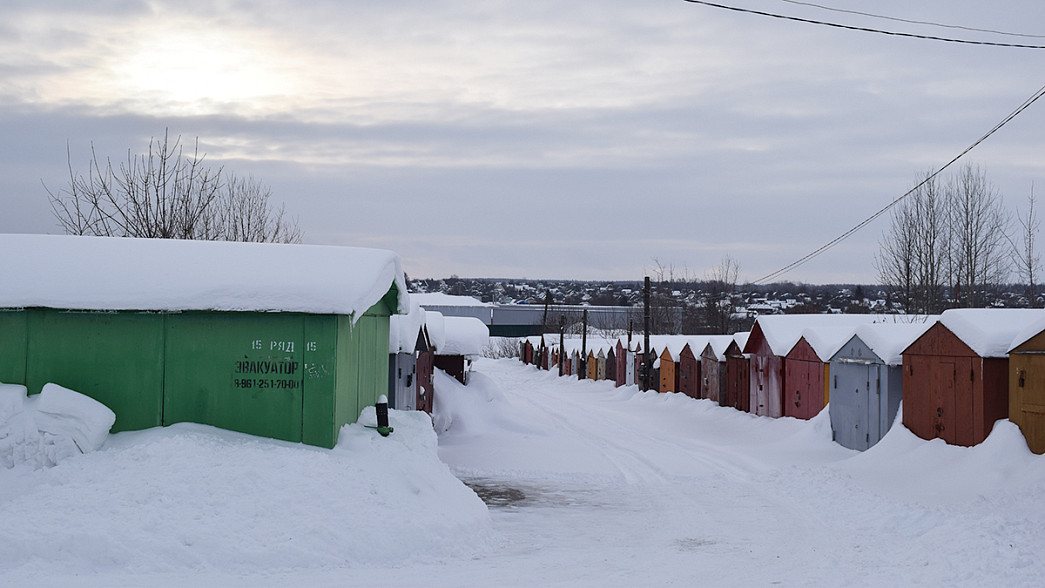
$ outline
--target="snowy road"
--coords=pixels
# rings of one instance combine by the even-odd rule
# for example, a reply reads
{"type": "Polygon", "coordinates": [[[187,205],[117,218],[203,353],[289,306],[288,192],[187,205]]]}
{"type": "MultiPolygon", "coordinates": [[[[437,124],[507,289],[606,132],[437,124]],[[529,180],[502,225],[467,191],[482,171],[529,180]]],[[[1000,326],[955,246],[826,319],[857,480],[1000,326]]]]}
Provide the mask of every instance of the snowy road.
{"type": "Polygon", "coordinates": [[[913,439],[903,430],[874,451],[861,455],[831,443],[828,423],[754,417],[675,394],[642,394],[633,389],[616,390],[609,383],[561,379],[514,362],[481,362],[469,393],[486,397],[463,410],[465,418],[488,420],[458,433],[455,426],[440,438],[440,455],[461,478],[521,490],[528,498],[512,506],[491,508],[495,525],[503,541],[489,557],[439,571],[447,583],[483,581],[503,585],[882,585],[1035,585],[1043,567],[1036,554],[1044,553],[1042,459],[1006,450],[1004,438],[993,448],[961,449],[913,439]],[[1031,472],[1020,473],[1011,458],[991,459],[989,452],[1014,453],[1031,472]],[[994,463],[986,473],[968,461],[994,463]],[[1007,481],[1024,489],[996,487],[1007,481]]]}
{"type": "MultiPolygon", "coordinates": [[[[900,425],[864,454],[833,444],[825,413],[810,421],[758,417],[675,394],[640,393],[636,388],[559,377],[510,360],[481,360],[467,388],[437,372],[436,438],[425,414],[392,411],[396,433],[386,438],[358,424],[342,428],[338,447],[330,451],[187,424],[111,436],[102,449],[42,470],[24,466],[0,471],[0,586],[428,586],[1039,586],[1045,570],[1045,457],[1030,454],[1016,426],[1001,420],[985,443],[969,449],[920,440],[900,425]],[[501,501],[488,509],[450,473],[501,501]]],[[[375,419],[371,406],[360,420],[375,419]]]]}

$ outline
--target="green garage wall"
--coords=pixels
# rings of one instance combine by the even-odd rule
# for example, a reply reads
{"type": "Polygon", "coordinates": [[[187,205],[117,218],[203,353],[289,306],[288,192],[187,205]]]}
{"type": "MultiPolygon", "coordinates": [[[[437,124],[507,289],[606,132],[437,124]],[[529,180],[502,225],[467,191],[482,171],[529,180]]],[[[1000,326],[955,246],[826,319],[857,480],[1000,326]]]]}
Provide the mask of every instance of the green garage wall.
{"type": "Polygon", "coordinates": [[[363,407],[374,404],[381,394],[388,394],[388,358],[389,322],[387,316],[364,316],[353,326],[345,317],[339,322],[338,336],[337,379],[340,384],[335,402],[335,421],[341,423],[353,422],[363,407]]]}
{"type": "Polygon", "coordinates": [[[38,393],[45,383],[54,382],[99,400],[118,415],[113,431],[134,430],[182,422],[196,422],[256,435],[332,448],[342,425],[356,421],[360,410],[387,391],[388,317],[395,301],[394,290],[353,324],[350,316],[252,312],[202,312],[160,313],[124,312],[78,312],[47,309],[0,310],[0,382],[25,384],[31,393],[38,393]]]}
{"type": "Polygon", "coordinates": [[[26,373],[27,328],[27,313],[23,310],[0,310],[0,383],[15,383],[24,385],[26,373]]]}
{"type": "Polygon", "coordinates": [[[303,316],[291,314],[233,313],[193,313],[168,315],[166,334],[166,370],[163,388],[163,425],[181,422],[197,422],[248,433],[291,441],[300,441],[302,424],[302,380],[303,316]]]}
{"type": "Polygon", "coordinates": [[[25,310],[28,320],[26,386],[32,392],[39,392],[46,383],[53,382],[94,398],[117,412],[113,431],[133,430],[155,426],[160,420],[164,348],[163,333],[164,316],[156,313],[72,312],[38,309],[25,310]]]}

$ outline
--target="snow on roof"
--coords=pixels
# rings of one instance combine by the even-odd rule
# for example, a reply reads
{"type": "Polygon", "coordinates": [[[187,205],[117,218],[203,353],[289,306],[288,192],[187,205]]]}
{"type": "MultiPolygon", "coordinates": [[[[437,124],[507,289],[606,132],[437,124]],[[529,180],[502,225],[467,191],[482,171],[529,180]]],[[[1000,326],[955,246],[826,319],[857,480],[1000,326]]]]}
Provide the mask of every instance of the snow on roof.
{"type": "Polygon", "coordinates": [[[1045,315],[1045,310],[1039,309],[952,309],[942,312],[939,322],[953,333],[981,357],[1003,357],[1007,355],[1013,341],[1027,327],[1045,315]]]}
{"type": "MultiPolygon", "coordinates": [[[[885,320],[881,315],[865,314],[861,315],[813,314],[791,314],[789,315],[760,315],[756,320],[756,324],[760,327],[764,337],[773,353],[782,356],[787,354],[801,338],[805,330],[811,328],[838,327],[855,327],[861,324],[865,324],[885,320]]],[[[750,353],[745,347],[750,343],[750,339],[745,345],[744,351],[750,353]]]]}
{"type": "Polygon", "coordinates": [[[1024,328],[1020,330],[1009,344],[1007,351],[1010,351],[1026,342],[1043,331],[1045,331],[1045,311],[1041,316],[1029,322],[1024,328]]]}
{"type": "Polygon", "coordinates": [[[629,343],[629,337],[625,335],[618,337],[614,342],[614,346],[618,340],[625,351],[637,351],[641,348],[642,336],[632,333],[629,343]]]}
{"type": "Polygon", "coordinates": [[[686,345],[689,345],[692,355],[699,360],[701,354],[711,338],[711,335],[687,335],[681,345],[676,344],[668,347],[672,353],[672,357],[677,361],[681,358],[681,353],[684,349],[686,345]]]}
{"type": "Polygon", "coordinates": [[[854,334],[865,344],[887,365],[902,365],[902,351],[923,334],[938,320],[938,316],[921,317],[917,322],[903,323],[876,323],[858,326],[854,334]]]}
{"type": "MultiPolygon", "coordinates": [[[[692,351],[695,357],[699,357],[700,353],[707,344],[709,335],[651,335],[649,338],[651,351],[655,352],[657,356],[661,355],[666,348],[674,360],[678,360],[686,345],[689,344],[692,351]]],[[[643,336],[633,337],[632,346],[636,345],[641,351],[644,340],[643,336]]],[[[623,341],[626,346],[626,338],[623,341]]]]}
{"type": "Polygon", "coordinates": [[[441,355],[461,355],[475,357],[480,355],[489,342],[489,328],[479,319],[472,317],[443,317],[445,339],[442,347],[437,349],[437,353],[441,355]]]}
{"type": "Polygon", "coordinates": [[[419,332],[425,321],[425,313],[416,301],[411,300],[411,307],[408,314],[390,316],[389,335],[389,353],[413,352],[416,347],[419,332]]]}
{"type": "MultiPolygon", "coordinates": [[[[735,335],[713,335],[709,337],[708,343],[705,347],[710,346],[711,348],[712,354],[717,361],[725,361],[725,352],[728,347],[735,339],[735,335]]],[[[697,355],[703,354],[704,349],[696,351],[697,355]]]]}
{"type": "Polygon", "coordinates": [[[802,336],[810,346],[819,358],[823,361],[827,361],[843,346],[852,338],[856,327],[847,325],[839,326],[817,327],[803,329],[802,336]]]}
{"type": "Polygon", "coordinates": [[[483,302],[473,297],[467,296],[451,295],[437,292],[435,293],[411,293],[411,298],[417,300],[422,307],[457,306],[492,306],[492,304],[483,302]]]}
{"type": "Polygon", "coordinates": [[[398,313],[409,311],[409,299],[399,257],[391,251],[333,246],[50,235],[0,234],[0,308],[44,307],[77,310],[143,310],[166,311],[199,310],[240,311],[277,311],[360,316],[385,296],[393,285],[398,289],[398,313]]]}
{"type": "Polygon", "coordinates": [[[750,335],[750,331],[745,332],[739,332],[734,334],[733,337],[742,352],[745,347],[750,335]]]}
{"type": "MultiPolygon", "coordinates": [[[[558,347],[559,339],[559,335],[556,333],[546,333],[542,335],[533,335],[524,337],[524,340],[529,342],[534,349],[538,349],[543,343],[546,348],[550,349],[558,347]]],[[[570,337],[566,337],[567,341],[570,337]]]]}
{"type": "Polygon", "coordinates": [[[429,340],[436,353],[440,352],[445,342],[445,318],[440,312],[434,311],[424,311],[425,319],[425,325],[429,336],[429,340]]]}
{"type": "MultiPolygon", "coordinates": [[[[615,349],[618,339],[593,336],[588,336],[586,343],[586,353],[590,352],[596,355],[601,351],[608,353],[609,350],[615,349]]],[[[572,354],[575,350],[579,353],[584,342],[580,336],[576,335],[571,335],[564,338],[563,343],[567,354],[572,354]]],[[[551,347],[558,348],[558,337],[556,334],[551,342],[551,347]]]]}

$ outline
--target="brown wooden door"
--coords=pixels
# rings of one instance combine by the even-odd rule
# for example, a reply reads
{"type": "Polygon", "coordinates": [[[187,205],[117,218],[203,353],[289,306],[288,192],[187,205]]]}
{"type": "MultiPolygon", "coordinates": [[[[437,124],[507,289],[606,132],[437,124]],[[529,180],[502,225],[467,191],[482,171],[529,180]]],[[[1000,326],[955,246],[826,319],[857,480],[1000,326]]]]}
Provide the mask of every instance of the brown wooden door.
{"type": "Polygon", "coordinates": [[[931,438],[938,437],[947,440],[954,435],[956,410],[955,393],[956,362],[952,357],[934,362],[931,367],[929,385],[929,418],[931,422],[931,438]]]}
{"type": "Polygon", "coordinates": [[[417,358],[416,369],[416,408],[431,415],[433,406],[434,397],[433,374],[434,370],[433,361],[434,354],[430,352],[420,352],[417,358]]]}
{"type": "Polygon", "coordinates": [[[791,416],[802,419],[810,419],[818,414],[824,405],[823,398],[823,381],[821,377],[823,370],[823,364],[819,362],[786,360],[786,370],[791,372],[785,383],[785,393],[787,397],[784,408],[784,416],[791,416]]]}
{"type": "Polygon", "coordinates": [[[982,440],[976,438],[976,425],[974,415],[974,389],[978,375],[974,369],[974,359],[965,357],[955,359],[955,373],[954,422],[953,436],[945,439],[950,443],[966,446],[972,446],[982,440]]]}

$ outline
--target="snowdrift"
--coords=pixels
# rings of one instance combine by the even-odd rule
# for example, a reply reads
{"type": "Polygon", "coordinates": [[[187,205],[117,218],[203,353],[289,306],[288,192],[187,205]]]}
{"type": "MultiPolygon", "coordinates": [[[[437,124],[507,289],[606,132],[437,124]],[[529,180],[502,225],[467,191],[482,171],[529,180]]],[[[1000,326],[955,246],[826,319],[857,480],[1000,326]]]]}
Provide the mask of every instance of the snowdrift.
{"type": "Polygon", "coordinates": [[[472,558],[485,551],[490,530],[489,512],[479,498],[456,478],[436,456],[437,438],[425,413],[389,411],[395,432],[385,439],[363,425],[377,422],[374,407],[366,408],[357,423],[342,428],[337,446],[330,450],[250,436],[201,425],[187,424],[111,435],[102,450],[63,461],[58,467],[38,470],[22,467],[0,471],[0,585],[23,585],[27,579],[75,574],[82,581],[94,573],[103,585],[108,574],[237,574],[419,564],[449,557],[472,558]]]}
{"type": "Polygon", "coordinates": [[[30,398],[26,396],[26,387],[18,385],[0,384],[0,465],[10,468],[20,464],[42,467],[54,466],[66,458],[94,451],[102,447],[116,418],[111,410],[92,398],[49,382],[43,388],[40,394],[30,398]]]}

